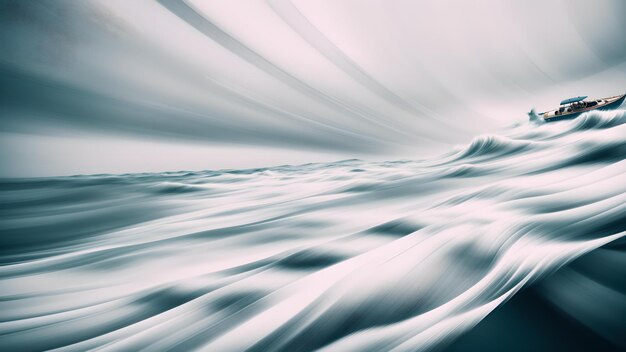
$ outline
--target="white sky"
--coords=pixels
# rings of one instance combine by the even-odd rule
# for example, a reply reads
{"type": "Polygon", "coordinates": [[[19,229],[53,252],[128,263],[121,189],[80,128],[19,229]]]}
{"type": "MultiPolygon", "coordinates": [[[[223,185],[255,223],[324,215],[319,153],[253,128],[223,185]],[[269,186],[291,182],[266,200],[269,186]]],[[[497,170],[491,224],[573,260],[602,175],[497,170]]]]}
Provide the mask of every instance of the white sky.
{"type": "Polygon", "coordinates": [[[378,159],[417,156],[467,141],[477,134],[495,130],[523,119],[530,108],[550,109],[565,97],[583,95],[602,97],[626,91],[626,47],[624,43],[626,3],[616,0],[590,3],[582,1],[361,1],[351,0],[239,2],[163,0],[159,2],[114,0],[77,3],[70,1],[4,4],[0,26],[0,72],[4,97],[0,123],[0,176],[24,176],[240,168],[355,158],[378,159]]]}

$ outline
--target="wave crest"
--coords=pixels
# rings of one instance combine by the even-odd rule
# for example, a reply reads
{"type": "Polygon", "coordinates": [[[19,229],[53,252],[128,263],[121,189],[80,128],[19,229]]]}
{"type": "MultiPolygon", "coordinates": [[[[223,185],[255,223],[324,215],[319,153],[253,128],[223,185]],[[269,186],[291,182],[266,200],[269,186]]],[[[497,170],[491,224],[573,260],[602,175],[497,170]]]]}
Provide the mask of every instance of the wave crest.
{"type": "Polygon", "coordinates": [[[507,137],[499,135],[483,135],[473,139],[467,148],[460,152],[459,158],[465,158],[483,156],[491,156],[495,155],[497,156],[514,154],[527,149],[532,145],[532,141],[511,139],[507,137]]]}
{"type": "Polygon", "coordinates": [[[583,114],[573,121],[574,125],[571,131],[581,131],[593,129],[602,129],[615,127],[626,123],[626,111],[622,110],[615,110],[613,111],[594,111],[583,114]]]}

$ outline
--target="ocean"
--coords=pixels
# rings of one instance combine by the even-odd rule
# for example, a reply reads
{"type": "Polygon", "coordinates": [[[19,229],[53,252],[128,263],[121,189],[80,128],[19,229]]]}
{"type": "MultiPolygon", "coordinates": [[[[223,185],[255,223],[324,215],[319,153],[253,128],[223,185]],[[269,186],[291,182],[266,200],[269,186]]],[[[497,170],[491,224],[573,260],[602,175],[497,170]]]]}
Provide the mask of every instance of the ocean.
{"type": "Polygon", "coordinates": [[[379,162],[355,160],[253,169],[14,179],[0,181],[0,349],[7,351],[59,349],[63,351],[106,350],[309,351],[554,350],[567,345],[569,350],[626,350],[626,110],[588,112],[574,120],[544,124],[524,122],[493,134],[483,135],[436,158],[379,162]]]}

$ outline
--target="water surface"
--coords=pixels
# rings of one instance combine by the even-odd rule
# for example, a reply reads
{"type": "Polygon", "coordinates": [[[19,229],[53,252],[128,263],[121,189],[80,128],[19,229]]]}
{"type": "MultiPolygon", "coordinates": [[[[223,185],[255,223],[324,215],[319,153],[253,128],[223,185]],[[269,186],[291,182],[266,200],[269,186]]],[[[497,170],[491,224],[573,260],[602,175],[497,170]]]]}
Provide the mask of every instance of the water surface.
{"type": "MultiPolygon", "coordinates": [[[[565,320],[611,348],[625,348],[626,286],[623,281],[626,265],[626,112],[619,111],[587,113],[575,120],[546,124],[522,124],[493,135],[485,135],[436,159],[372,162],[356,160],[254,169],[2,180],[0,187],[0,343],[4,350],[124,350],[297,351],[320,350],[339,351],[419,351],[450,347],[454,350],[503,346],[507,339],[494,337],[490,313],[510,336],[532,336],[532,323],[520,322],[519,308],[539,314],[549,307],[565,320]]],[[[563,345],[538,344],[538,349],[553,349],[563,345]]]]}

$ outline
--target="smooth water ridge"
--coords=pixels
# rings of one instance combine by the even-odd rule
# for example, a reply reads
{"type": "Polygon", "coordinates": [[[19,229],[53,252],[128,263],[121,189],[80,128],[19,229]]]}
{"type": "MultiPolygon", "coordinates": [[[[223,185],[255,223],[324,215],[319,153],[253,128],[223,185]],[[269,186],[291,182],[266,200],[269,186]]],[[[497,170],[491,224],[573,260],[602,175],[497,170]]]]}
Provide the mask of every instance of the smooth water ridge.
{"type": "Polygon", "coordinates": [[[567,339],[582,339],[569,347],[585,349],[585,342],[608,349],[626,348],[626,137],[626,111],[590,112],[574,120],[545,124],[524,123],[493,135],[483,135],[439,158],[385,162],[346,161],[255,169],[3,180],[0,186],[1,221],[0,290],[0,345],[4,351],[60,349],[70,351],[99,350],[328,351],[518,350],[552,350],[561,347],[549,338],[567,328],[567,339]],[[528,336],[516,346],[506,345],[517,336],[528,336]]]}

